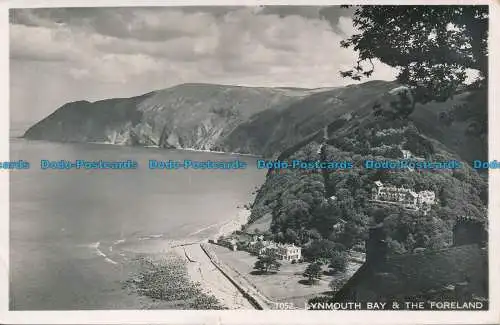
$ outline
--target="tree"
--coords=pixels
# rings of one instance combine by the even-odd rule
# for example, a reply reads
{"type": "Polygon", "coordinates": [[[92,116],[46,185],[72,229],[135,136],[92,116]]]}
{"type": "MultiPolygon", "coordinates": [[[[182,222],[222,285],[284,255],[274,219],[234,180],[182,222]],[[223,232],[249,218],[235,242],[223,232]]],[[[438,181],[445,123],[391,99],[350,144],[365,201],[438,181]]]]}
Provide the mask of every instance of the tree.
{"type": "Polygon", "coordinates": [[[309,264],[305,271],[303,275],[308,278],[308,280],[310,284],[314,284],[315,282],[321,278],[321,274],[322,270],[320,264],[316,262],[309,264]]]}
{"type": "Polygon", "coordinates": [[[306,231],[306,234],[309,240],[320,240],[322,237],[320,232],[316,229],[310,229],[306,231]]]}
{"type": "Polygon", "coordinates": [[[268,254],[270,255],[264,255],[259,257],[257,261],[255,262],[254,269],[256,269],[264,273],[269,273],[270,270],[273,270],[278,271],[281,265],[276,259],[276,257],[272,254],[268,254]]]}
{"type": "Polygon", "coordinates": [[[347,267],[347,254],[344,252],[336,252],[330,261],[329,267],[332,269],[333,273],[340,273],[345,271],[347,267]]]}
{"type": "Polygon", "coordinates": [[[304,257],[310,261],[314,261],[318,259],[324,259],[328,260],[333,257],[336,252],[340,251],[345,250],[345,247],[341,244],[336,243],[329,240],[323,240],[315,240],[310,243],[303,251],[304,257]]]}
{"type": "Polygon", "coordinates": [[[474,84],[477,88],[483,88],[487,85],[488,73],[487,45],[488,39],[488,6],[371,6],[365,5],[356,7],[353,18],[353,25],[361,32],[341,41],[341,47],[352,48],[358,52],[358,60],[351,70],[341,71],[341,75],[355,80],[370,77],[374,71],[373,59],[377,59],[386,64],[399,70],[398,81],[411,87],[415,92],[415,101],[425,103],[432,100],[447,101],[466,80],[466,69],[478,70],[479,75],[474,84]]]}
{"type": "Polygon", "coordinates": [[[336,292],[340,290],[348,280],[349,278],[348,276],[342,275],[341,276],[337,276],[329,283],[329,287],[331,288],[333,292],[336,292]]]}
{"type": "Polygon", "coordinates": [[[366,226],[352,223],[354,222],[349,222],[345,224],[343,231],[337,240],[347,248],[351,248],[360,241],[362,241],[366,232],[366,226]]]}
{"type": "Polygon", "coordinates": [[[408,251],[412,252],[416,246],[417,242],[414,237],[413,234],[410,233],[406,239],[404,245],[408,251]]]}
{"type": "Polygon", "coordinates": [[[267,231],[264,231],[262,235],[263,235],[263,239],[269,241],[267,240],[272,240],[274,239],[274,235],[273,234],[270,230],[265,230],[267,231]]]}
{"type": "Polygon", "coordinates": [[[298,244],[299,242],[299,237],[297,233],[292,229],[288,228],[285,232],[285,239],[286,241],[291,243],[298,244]]]}

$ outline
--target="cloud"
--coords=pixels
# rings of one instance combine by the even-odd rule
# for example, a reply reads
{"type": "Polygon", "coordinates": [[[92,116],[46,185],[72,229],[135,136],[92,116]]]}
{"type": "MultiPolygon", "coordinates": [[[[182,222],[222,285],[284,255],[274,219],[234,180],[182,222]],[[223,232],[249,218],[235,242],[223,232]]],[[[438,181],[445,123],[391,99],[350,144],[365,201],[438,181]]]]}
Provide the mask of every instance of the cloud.
{"type": "MultiPolygon", "coordinates": [[[[333,7],[292,6],[268,7],[85,8],[18,9],[10,11],[11,31],[10,29],[12,73],[17,75],[14,86],[28,91],[35,86],[40,95],[36,102],[16,97],[24,93],[22,89],[16,89],[12,98],[20,110],[38,108],[40,118],[55,110],[54,103],[75,100],[130,96],[186,82],[204,82],[264,86],[293,86],[304,87],[337,86],[354,82],[340,78],[339,70],[352,66],[357,53],[340,47],[339,42],[354,31],[348,11],[333,7]],[[45,92],[45,96],[54,96],[58,98],[45,99],[43,89],[50,85],[58,89],[45,92]]],[[[395,70],[378,63],[373,79],[393,79],[395,70]]]]}
{"type": "Polygon", "coordinates": [[[148,41],[163,41],[179,37],[197,35],[210,25],[213,21],[214,16],[205,12],[184,12],[180,9],[164,8],[52,8],[11,10],[11,23],[32,26],[57,27],[61,26],[71,28],[75,30],[84,31],[118,38],[133,39],[148,41]]]}
{"type": "Polygon", "coordinates": [[[341,9],[337,6],[322,7],[318,6],[268,6],[254,7],[226,6],[194,7],[147,7],[125,8],[51,8],[29,9],[11,9],[10,19],[11,23],[29,26],[40,26],[47,27],[68,26],[90,31],[104,35],[120,38],[134,38],[139,40],[154,41],[166,40],[177,37],[196,35],[219,18],[235,12],[248,11],[256,15],[272,15],[281,18],[296,16],[308,19],[322,19],[328,22],[335,30],[340,17],[349,17],[352,13],[352,9],[341,9]]]}
{"type": "Polygon", "coordinates": [[[319,19],[321,16],[320,12],[323,8],[319,6],[264,6],[258,14],[267,15],[277,15],[282,18],[289,16],[299,16],[304,18],[315,19],[319,19]]]}
{"type": "Polygon", "coordinates": [[[11,59],[19,60],[40,61],[72,61],[78,54],[78,50],[72,47],[72,43],[66,40],[73,36],[67,31],[42,27],[29,27],[22,25],[13,25],[10,29],[10,53],[11,59]]]}
{"type": "Polygon", "coordinates": [[[338,21],[337,26],[338,31],[344,36],[348,37],[354,34],[360,33],[359,29],[358,29],[354,27],[352,18],[348,17],[339,17],[338,21]]]}

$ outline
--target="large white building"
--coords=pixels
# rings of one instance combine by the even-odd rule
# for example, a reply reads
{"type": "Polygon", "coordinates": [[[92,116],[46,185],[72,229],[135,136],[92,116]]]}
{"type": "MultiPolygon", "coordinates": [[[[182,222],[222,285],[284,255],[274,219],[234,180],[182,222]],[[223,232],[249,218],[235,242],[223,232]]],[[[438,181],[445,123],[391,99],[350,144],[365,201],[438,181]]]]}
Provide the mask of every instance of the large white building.
{"type": "Polygon", "coordinates": [[[278,244],[276,247],[275,252],[274,252],[277,257],[277,259],[286,261],[290,261],[297,260],[301,259],[301,247],[296,246],[292,244],[278,244]]]}
{"type": "Polygon", "coordinates": [[[277,259],[285,261],[289,261],[298,260],[302,258],[301,251],[301,247],[296,246],[292,244],[282,244],[276,243],[272,241],[263,241],[260,240],[249,243],[249,250],[254,253],[258,255],[270,254],[275,255],[277,259]]]}
{"type": "Polygon", "coordinates": [[[380,181],[374,182],[375,186],[372,190],[372,200],[387,203],[397,204],[409,209],[418,210],[428,210],[431,205],[435,204],[435,193],[432,191],[421,191],[417,193],[411,189],[384,184],[380,181]]]}

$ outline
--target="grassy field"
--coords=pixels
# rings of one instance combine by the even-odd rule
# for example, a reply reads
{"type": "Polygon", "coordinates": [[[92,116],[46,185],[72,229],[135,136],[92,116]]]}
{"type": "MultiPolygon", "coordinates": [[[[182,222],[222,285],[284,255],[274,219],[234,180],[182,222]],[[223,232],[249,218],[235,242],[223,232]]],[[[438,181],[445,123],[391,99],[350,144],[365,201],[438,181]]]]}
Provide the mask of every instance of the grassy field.
{"type": "MultiPolygon", "coordinates": [[[[316,284],[310,285],[302,275],[308,263],[294,264],[283,262],[281,268],[277,273],[268,275],[252,274],[254,270],[253,267],[257,258],[247,252],[241,251],[234,252],[224,247],[215,245],[211,245],[219,260],[236,271],[243,276],[250,282],[263,294],[271,300],[277,303],[291,303],[297,308],[303,309],[308,299],[323,294],[332,294],[328,284],[333,280],[333,276],[324,275],[316,284]]],[[[352,274],[359,265],[359,263],[350,267],[352,274]]]]}

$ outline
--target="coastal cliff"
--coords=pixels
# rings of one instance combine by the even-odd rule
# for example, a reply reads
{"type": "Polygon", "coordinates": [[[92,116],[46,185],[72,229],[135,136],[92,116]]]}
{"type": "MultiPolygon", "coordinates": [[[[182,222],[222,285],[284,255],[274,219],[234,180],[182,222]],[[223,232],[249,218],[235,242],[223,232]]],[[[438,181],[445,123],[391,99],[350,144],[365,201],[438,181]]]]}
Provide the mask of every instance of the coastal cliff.
{"type": "MultiPolygon", "coordinates": [[[[353,129],[373,112],[373,105],[398,85],[394,82],[380,81],[370,81],[365,83],[334,88],[321,88],[315,89],[248,87],[206,84],[184,84],[134,97],[102,100],[96,102],[78,101],[65,104],[50,115],[29,128],[23,136],[28,139],[68,142],[96,142],[120,145],[155,146],[169,148],[222,151],[271,157],[286,156],[321,136],[324,128],[328,126],[332,137],[341,136],[334,131],[348,124],[353,129]]],[[[465,160],[480,159],[487,157],[486,125],[487,105],[479,102],[483,96],[470,100],[476,93],[464,92],[443,103],[417,104],[409,119],[428,136],[435,139],[465,160]]]]}
{"type": "MultiPolygon", "coordinates": [[[[242,123],[251,121],[254,115],[266,110],[279,111],[288,105],[314,92],[314,90],[300,89],[244,87],[203,84],[184,84],[131,98],[109,99],[95,102],[79,101],[65,104],[49,116],[29,128],[24,134],[24,138],[64,142],[98,142],[121,145],[158,146],[164,148],[240,151],[247,149],[244,143],[225,142],[229,134],[242,123]]],[[[248,151],[244,153],[261,153],[248,151]]]]}

